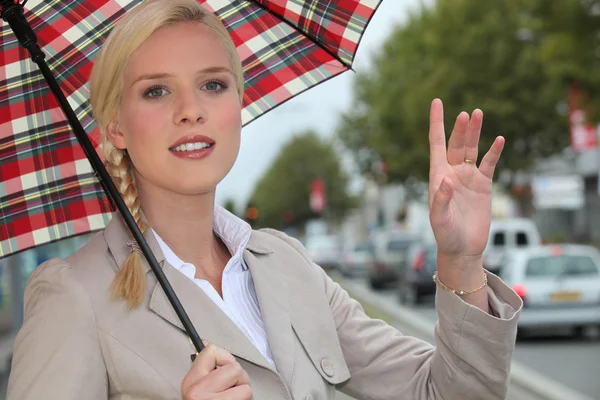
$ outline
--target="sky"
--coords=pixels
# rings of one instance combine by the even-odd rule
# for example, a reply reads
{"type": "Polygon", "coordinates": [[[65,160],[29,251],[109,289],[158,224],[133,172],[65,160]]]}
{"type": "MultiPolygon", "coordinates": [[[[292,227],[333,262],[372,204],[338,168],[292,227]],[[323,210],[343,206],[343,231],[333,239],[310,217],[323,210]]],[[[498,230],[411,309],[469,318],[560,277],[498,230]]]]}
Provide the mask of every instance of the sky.
{"type": "MultiPolygon", "coordinates": [[[[323,136],[330,136],[334,133],[340,113],[349,109],[352,99],[352,88],[355,72],[348,71],[305,92],[243,127],[241,147],[237,161],[230,173],[220,184],[217,189],[216,200],[220,205],[230,198],[235,200],[237,207],[243,208],[251,195],[255,185],[277,156],[280,150],[295,133],[309,129],[313,129],[323,136]]],[[[405,20],[409,11],[420,5],[421,0],[384,0],[368,26],[356,55],[353,66],[355,70],[360,71],[369,67],[372,56],[383,43],[395,25],[405,20]]]]}

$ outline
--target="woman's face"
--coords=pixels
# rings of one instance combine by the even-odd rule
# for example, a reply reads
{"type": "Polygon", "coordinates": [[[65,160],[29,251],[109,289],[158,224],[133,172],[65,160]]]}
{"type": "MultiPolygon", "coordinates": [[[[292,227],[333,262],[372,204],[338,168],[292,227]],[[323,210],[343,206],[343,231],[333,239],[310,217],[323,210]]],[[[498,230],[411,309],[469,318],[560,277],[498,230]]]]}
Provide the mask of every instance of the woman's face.
{"type": "Polygon", "coordinates": [[[241,103],[227,51],[213,33],[198,23],[182,23],[158,29],[131,56],[124,74],[121,103],[117,120],[108,127],[109,138],[116,147],[127,150],[135,169],[137,185],[145,191],[162,190],[188,195],[212,192],[231,169],[239,151],[241,126],[241,103]]]}

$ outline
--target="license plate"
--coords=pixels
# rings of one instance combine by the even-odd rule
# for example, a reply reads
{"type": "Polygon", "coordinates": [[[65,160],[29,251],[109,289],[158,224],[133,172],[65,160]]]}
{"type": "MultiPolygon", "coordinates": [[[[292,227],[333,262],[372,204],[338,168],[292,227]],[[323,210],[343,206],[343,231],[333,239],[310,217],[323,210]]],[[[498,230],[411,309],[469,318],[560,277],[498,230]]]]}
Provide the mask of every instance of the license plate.
{"type": "Polygon", "coordinates": [[[581,299],[581,293],[579,292],[556,292],[552,294],[552,300],[556,302],[573,302],[580,301],[581,299]]]}

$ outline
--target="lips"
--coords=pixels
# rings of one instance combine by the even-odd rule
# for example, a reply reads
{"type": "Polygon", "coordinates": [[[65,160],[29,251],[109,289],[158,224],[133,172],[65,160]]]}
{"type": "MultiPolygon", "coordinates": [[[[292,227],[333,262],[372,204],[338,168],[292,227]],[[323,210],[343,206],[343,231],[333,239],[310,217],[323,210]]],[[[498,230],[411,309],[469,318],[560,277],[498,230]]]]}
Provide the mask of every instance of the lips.
{"type": "Polygon", "coordinates": [[[215,141],[207,136],[199,135],[189,135],[181,138],[172,145],[169,150],[170,150],[171,154],[178,158],[188,160],[201,160],[209,156],[214,150],[216,146],[215,141]]]}
{"type": "Polygon", "coordinates": [[[180,146],[184,146],[194,145],[199,143],[208,144],[208,147],[212,147],[216,142],[212,139],[203,135],[188,135],[181,138],[174,143],[169,147],[169,150],[173,151],[180,146]]]}

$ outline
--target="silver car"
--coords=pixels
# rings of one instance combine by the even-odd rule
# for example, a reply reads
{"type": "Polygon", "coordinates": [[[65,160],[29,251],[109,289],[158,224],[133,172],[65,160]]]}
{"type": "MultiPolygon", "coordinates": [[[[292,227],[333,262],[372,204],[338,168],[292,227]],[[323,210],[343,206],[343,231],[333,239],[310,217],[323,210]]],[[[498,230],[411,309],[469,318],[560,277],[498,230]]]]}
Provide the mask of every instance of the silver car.
{"type": "Polygon", "coordinates": [[[313,236],[309,236],[306,240],[305,246],[313,262],[317,264],[326,270],[339,269],[341,262],[341,249],[339,237],[335,235],[317,235],[313,236]]]}
{"type": "Polygon", "coordinates": [[[358,243],[360,244],[353,245],[345,249],[343,253],[343,260],[340,268],[343,275],[347,277],[357,277],[366,275],[369,269],[373,267],[374,263],[374,251],[370,243],[358,243]]]}
{"type": "Polygon", "coordinates": [[[520,334],[533,328],[538,329],[561,327],[575,328],[581,334],[591,330],[595,332],[600,328],[600,250],[590,246],[569,244],[571,245],[555,245],[537,246],[520,250],[515,249],[506,254],[501,267],[500,276],[524,300],[524,308],[519,321],[520,334]]]}

